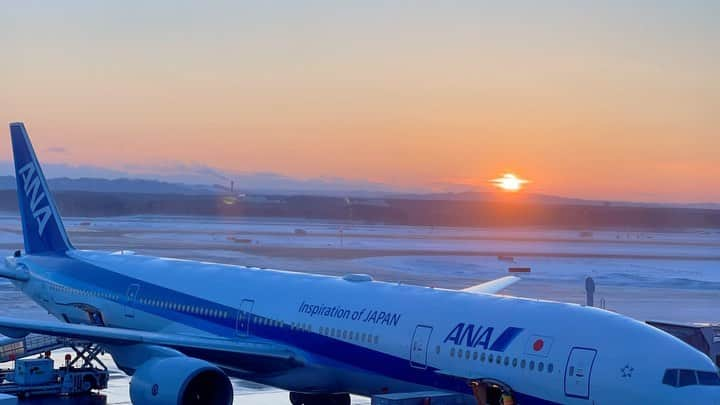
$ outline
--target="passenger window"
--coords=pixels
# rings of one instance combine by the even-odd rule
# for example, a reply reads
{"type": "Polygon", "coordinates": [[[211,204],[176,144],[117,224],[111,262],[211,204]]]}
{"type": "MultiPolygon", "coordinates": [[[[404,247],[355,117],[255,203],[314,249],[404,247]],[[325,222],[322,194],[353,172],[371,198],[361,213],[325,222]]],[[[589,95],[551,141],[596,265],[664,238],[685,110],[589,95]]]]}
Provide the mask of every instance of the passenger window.
{"type": "Polygon", "coordinates": [[[483,362],[484,362],[486,358],[486,354],[484,353],[485,352],[481,353],[480,357],[480,361],[483,362]]]}
{"type": "Polygon", "coordinates": [[[524,360],[521,360],[521,368],[524,369],[526,365],[526,360],[522,359],[524,360]]]}
{"type": "Polygon", "coordinates": [[[543,362],[539,362],[538,365],[538,371],[541,372],[544,370],[544,364],[543,362]]]}
{"type": "Polygon", "coordinates": [[[554,368],[554,367],[552,363],[549,363],[547,369],[549,373],[552,373],[554,368]]]}
{"type": "Polygon", "coordinates": [[[512,366],[515,367],[517,367],[517,358],[514,358],[512,362],[512,366]]]}
{"type": "Polygon", "coordinates": [[[493,363],[494,358],[492,354],[491,353],[488,357],[488,361],[489,363],[493,363]]]}
{"type": "Polygon", "coordinates": [[[509,364],[509,357],[506,356],[504,360],[504,366],[508,366],[509,364]]]}
{"type": "Polygon", "coordinates": [[[678,386],[681,387],[692,385],[697,385],[697,379],[694,370],[679,370],[679,377],[678,386]]]}
{"type": "Polygon", "coordinates": [[[478,358],[478,352],[476,351],[474,352],[473,353],[473,360],[477,360],[478,358]]]}
{"type": "Polygon", "coordinates": [[[529,366],[529,370],[532,370],[530,371],[534,370],[535,363],[533,362],[535,361],[530,361],[529,366]]]}
{"type": "Polygon", "coordinates": [[[467,361],[468,359],[469,361],[471,353],[468,349],[465,353],[465,357],[467,361]]]}
{"type": "Polygon", "coordinates": [[[454,357],[455,352],[455,348],[451,348],[450,352],[450,356],[453,357],[454,357]]]}

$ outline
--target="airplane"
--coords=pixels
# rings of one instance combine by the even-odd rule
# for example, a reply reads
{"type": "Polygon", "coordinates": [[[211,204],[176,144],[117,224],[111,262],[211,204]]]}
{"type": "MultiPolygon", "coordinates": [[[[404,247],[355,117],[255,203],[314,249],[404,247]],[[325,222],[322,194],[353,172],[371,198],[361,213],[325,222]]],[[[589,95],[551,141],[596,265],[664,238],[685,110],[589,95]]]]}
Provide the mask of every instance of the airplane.
{"type": "Polygon", "coordinates": [[[519,404],[664,404],[685,403],[720,404],[720,379],[716,366],[705,355],[667,333],[617,313],[580,305],[508,296],[497,294],[518,279],[509,276],[460,291],[374,281],[370,275],[356,274],[337,277],[145,256],[125,251],[110,253],[76,249],[71,243],[23,123],[11,123],[10,129],[25,250],[8,257],[0,274],[60,321],[42,321],[0,317],[0,333],[17,338],[33,333],[88,340],[100,344],[131,379],[130,394],[133,404],[230,404],[233,400],[231,377],[289,390],[289,402],[294,405],[348,405],[351,393],[363,396],[426,392],[455,393],[471,404],[483,403],[488,398],[519,404]]]}

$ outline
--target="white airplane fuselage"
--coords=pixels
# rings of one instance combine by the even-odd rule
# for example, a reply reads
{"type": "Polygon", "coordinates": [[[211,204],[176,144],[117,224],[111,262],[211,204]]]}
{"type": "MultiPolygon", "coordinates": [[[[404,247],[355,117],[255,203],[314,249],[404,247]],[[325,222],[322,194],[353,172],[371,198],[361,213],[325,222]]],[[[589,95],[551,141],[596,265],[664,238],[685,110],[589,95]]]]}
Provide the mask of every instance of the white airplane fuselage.
{"type": "Polygon", "coordinates": [[[662,382],[667,369],[717,371],[711,361],[698,351],[660,330],[608,311],[570,304],[370,281],[362,277],[343,278],[142,256],[71,250],[64,257],[31,255],[7,259],[24,265],[31,273],[28,281],[15,284],[58,319],[72,322],[174,334],[232,339],[250,336],[283,345],[301,354],[301,367],[279,373],[246,359],[219,358],[199,352],[187,354],[213,362],[230,375],[294,391],[326,393],[347,392],[363,395],[424,390],[443,390],[471,394],[468,381],[494,381],[511,389],[520,404],[601,404],[638,403],[673,403],[695,398],[705,403],[718,397],[719,386],[673,387],[662,382]]]}

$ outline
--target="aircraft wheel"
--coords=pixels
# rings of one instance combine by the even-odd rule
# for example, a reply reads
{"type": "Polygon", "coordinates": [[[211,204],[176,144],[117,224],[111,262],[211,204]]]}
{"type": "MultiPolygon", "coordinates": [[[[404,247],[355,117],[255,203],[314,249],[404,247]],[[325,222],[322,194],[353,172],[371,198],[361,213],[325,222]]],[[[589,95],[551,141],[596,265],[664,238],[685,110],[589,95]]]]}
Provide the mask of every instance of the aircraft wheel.
{"type": "Polygon", "coordinates": [[[351,403],[350,395],[346,393],[347,394],[341,394],[331,395],[331,400],[330,404],[333,405],[350,405],[351,403]]]}
{"type": "Polygon", "coordinates": [[[490,387],[488,390],[487,399],[487,403],[490,405],[501,405],[503,404],[503,400],[502,396],[503,392],[499,387],[490,387]]]}
{"type": "Polygon", "coordinates": [[[303,394],[298,393],[294,392],[290,392],[289,395],[289,400],[291,404],[292,405],[303,405],[303,394]]]}

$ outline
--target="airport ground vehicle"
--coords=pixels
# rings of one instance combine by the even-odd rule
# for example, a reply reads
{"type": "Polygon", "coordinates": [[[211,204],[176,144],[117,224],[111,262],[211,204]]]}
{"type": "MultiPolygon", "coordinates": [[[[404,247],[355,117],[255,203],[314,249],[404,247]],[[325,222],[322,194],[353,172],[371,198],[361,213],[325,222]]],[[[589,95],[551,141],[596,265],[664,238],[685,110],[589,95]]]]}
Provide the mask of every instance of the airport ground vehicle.
{"type": "Polygon", "coordinates": [[[96,357],[100,350],[98,346],[85,342],[77,342],[70,339],[33,334],[25,337],[16,339],[6,338],[0,339],[0,363],[11,363],[15,368],[0,370],[0,394],[9,394],[21,397],[54,395],[71,396],[87,394],[92,391],[105,389],[109,380],[109,373],[107,367],[96,357]],[[50,350],[63,349],[73,349],[75,356],[68,352],[65,356],[63,364],[58,368],[54,368],[54,362],[50,357],[50,350]]]}

